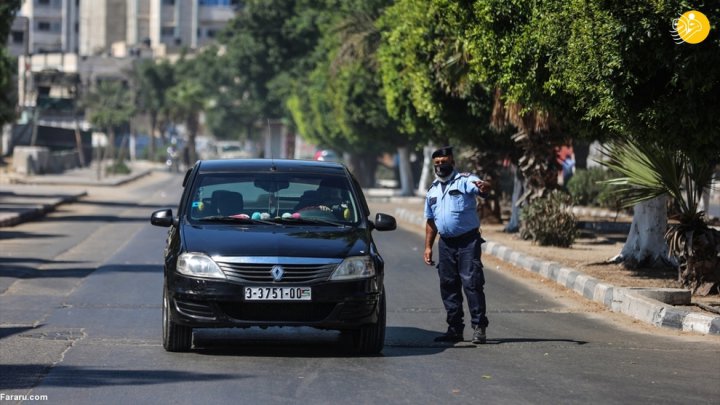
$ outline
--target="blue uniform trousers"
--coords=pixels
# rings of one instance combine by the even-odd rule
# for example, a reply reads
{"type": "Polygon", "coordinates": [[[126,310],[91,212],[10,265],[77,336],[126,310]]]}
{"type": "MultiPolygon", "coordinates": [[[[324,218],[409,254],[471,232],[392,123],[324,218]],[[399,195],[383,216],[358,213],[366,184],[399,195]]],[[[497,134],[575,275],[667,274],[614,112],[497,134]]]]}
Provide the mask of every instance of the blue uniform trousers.
{"type": "Polygon", "coordinates": [[[484,241],[476,230],[453,238],[440,238],[438,246],[439,250],[438,272],[440,280],[441,295],[447,314],[447,322],[450,327],[460,332],[464,329],[463,290],[467,299],[471,317],[472,326],[488,327],[488,321],[486,314],[486,303],[484,291],[484,285],[485,281],[481,259],[481,245],[484,241]]]}

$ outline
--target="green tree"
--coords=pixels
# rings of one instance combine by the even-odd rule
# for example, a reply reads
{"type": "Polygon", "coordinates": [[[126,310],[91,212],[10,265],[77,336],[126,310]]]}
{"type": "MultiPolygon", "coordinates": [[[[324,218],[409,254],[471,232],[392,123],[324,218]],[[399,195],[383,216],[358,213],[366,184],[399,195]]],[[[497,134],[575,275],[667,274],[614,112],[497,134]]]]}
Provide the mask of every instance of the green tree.
{"type": "Polygon", "coordinates": [[[106,80],[100,82],[95,89],[86,94],[83,103],[89,113],[88,118],[89,122],[93,125],[106,131],[108,135],[108,146],[106,156],[111,159],[116,160],[113,167],[122,164],[122,154],[116,155],[115,147],[116,145],[116,131],[119,127],[126,126],[135,112],[133,94],[123,82],[116,80],[106,80]]]}
{"type": "Polygon", "coordinates": [[[261,116],[259,109],[260,103],[250,99],[249,96],[247,83],[242,81],[248,79],[239,75],[231,66],[230,58],[217,47],[209,47],[199,54],[196,63],[202,66],[197,76],[206,92],[208,100],[205,115],[206,129],[218,139],[237,140],[244,140],[257,138],[257,134],[255,130],[261,116]]]}
{"type": "Polygon", "coordinates": [[[199,113],[205,109],[207,99],[202,87],[198,82],[190,80],[181,80],[176,85],[169,89],[168,94],[169,108],[173,118],[184,123],[186,131],[189,163],[192,164],[197,160],[197,154],[195,145],[197,135],[199,131],[199,113]]]}
{"type": "MultiPolygon", "coordinates": [[[[17,69],[17,64],[14,57],[9,55],[7,47],[3,46],[0,49],[0,128],[6,123],[12,121],[15,116],[16,101],[13,96],[15,93],[14,87],[16,83],[13,79],[16,75],[17,69]]],[[[0,40],[4,41],[8,38],[15,15],[21,4],[21,0],[8,0],[0,4],[0,40]]]]}
{"type": "MultiPolygon", "coordinates": [[[[322,37],[313,55],[318,55],[314,69],[305,80],[296,80],[295,94],[287,101],[300,134],[316,143],[340,150],[350,151],[348,164],[363,186],[373,185],[377,164],[377,158],[380,153],[397,148],[407,148],[413,140],[399,130],[399,122],[391,118],[386,111],[382,85],[378,73],[377,50],[381,37],[375,22],[388,2],[384,0],[369,1],[346,1],[327,11],[326,24],[321,26],[322,37]]],[[[408,193],[412,192],[412,180],[406,177],[403,182],[408,193]]]]}
{"type": "Polygon", "coordinates": [[[237,87],[236,94],[242,95],[248,111],[257,111],[256,120],[263,121],[267,118],[279,118],[290,119],[290,115],[286,108],[286,102],[293,88],[294,80],[307,74],[312,68],[309,59],[320,37],[318,24],[322,16],[322,2],[310,0],[291,1],[281,0],[251,0],[246,2],[242,10],[228,25],[219,38],[220,43],[226,47],[224,60],[231,72],[232,82],[227,85],[237,87]]]}
{"type": "MultiPolygon", "coordinates": [[[[473,72],[473,39],[475,34],[470,31],[482,22],[467,2],[432,0],[415,1],[400,0],[387,10],[379,22],[384,31],[383,40],[379,51],[384,91],[388,110],[392,116],[401,121],[404,130],[427,142],[439,144],[463,144],[472,146],[477,150],[476,168],[492,176],[498,168],[493,164],[513,151],[506,131],[492,132],[489,123],[493,105],[494,79],[488,78],[481,80],[473,72]]],[[[429,171],[429,156],[425,157],[425,173],[429,171]]],[[[499,219],[499,209],[495,214],[499,219]]]]}
{"type": "Polygon", "coordinates": [[[174,70],[172,65],[167,61],[144,60],[135,66],[132,76],[134,81],[134,85],[136,97],[137,112],[147,114],[150,121],[149,133],[150,137],[149,154],[152,160],[156,154],[156,134],[159,128],[161,133],[164,133],[163,128],[167,120],[169,104],[167,98],[168,91],[174,84],[174,70]]]}
{"type": "Polygon", "coordinates": [[[678,223],[670,225],[664,235],[669,244],[670,253],[679,259],[679,280],[695,294],[702,295],[720,292],[720,231],[709,227],[704,219],[705,213],[700,210],[700,201],[704,192],[708,191],[712,182],[714,167],[691,157],[681,150],[670,150],[655,143],[644,145],[632,140],[627,142],[615,143],[605,151],[608,159],[604,164],[622,175],[606,182],[618,187],[616,191],[628,207],[634,205],[668,195],[674,200],[678,223]]]}
{"type": "MultiPolygon", "coordinates": [[[[716,2],[689,2],[678,0],[630,2],[591,2],[575,0],[565,2],[544,14],[541,20],[545,34],[542,38],[553,51],[547,59],[548,77],[544,84],[549,94],[566,94],[574,101],[571,109],[580,121],[605,132],[614,138],[624,139],[645,147],[656,145],[660,153],[671,154],[679,151],[689,159],[714,168],[720,156],[720,145],[717,141],[720,130],[720,118],[716,113],[720,107],[720,37],[711,34],[705,41],[696,45],[674,43],[670,34],[673,20],[689,9],[696,9],[706,14],[710,21],[720,21],[720,5],[716,2]]],[[[667,245],[661,241],[668,225],[663,193],[652,200],[641,200],[636,207],[631,230],[624,249],[615,259],[630,265],[657,262],[666,255],[667,245]],[[639,227],[652,230],[640,232],[639,227]]],[[[690,177],[684,187],[699,189],[703,188],[690,177]]],[[[662,182],[670,184],[677,181],[673,178],[661,178],[662,182]]],[[[674,204],[679,204],[677,197],[673,196],[674,204]]]]}

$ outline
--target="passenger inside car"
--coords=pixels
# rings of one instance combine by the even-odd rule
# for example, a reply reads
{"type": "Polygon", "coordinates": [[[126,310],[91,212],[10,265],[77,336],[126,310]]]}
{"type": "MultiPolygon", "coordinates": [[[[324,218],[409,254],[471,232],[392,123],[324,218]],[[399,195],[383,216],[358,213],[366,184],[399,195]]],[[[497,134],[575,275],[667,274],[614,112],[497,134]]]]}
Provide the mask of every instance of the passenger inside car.
{"type": "Polygon", "coordinates": [[[301,195],[295,210],[298,211],[304,208],[315,207],[323,208],[324,207],[329,209],[336,205],[342,204],[343,194],[340,184],[336,184],[330,179],[321,180],[317,190],[310,190],[306,191],[301,195]]]}
{"type": "Polygon", "coordinates": [[[242,194],[236,192],[224,190],[217,190],[212,193],[211,201],[213,208],[217,210],[217,214],[227,216],[229,216],[242,213],[244,203],[242,194]]]}

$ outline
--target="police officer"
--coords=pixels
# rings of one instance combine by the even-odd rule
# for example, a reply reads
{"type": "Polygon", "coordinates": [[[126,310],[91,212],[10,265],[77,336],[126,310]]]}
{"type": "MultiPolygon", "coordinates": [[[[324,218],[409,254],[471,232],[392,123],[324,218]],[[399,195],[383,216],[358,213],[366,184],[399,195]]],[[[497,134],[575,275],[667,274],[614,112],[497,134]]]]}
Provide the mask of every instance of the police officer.
{"type": "Polygon", "coordinates": [[[447,314],[448,329],[446,333],[434,339],[440,342],[458,342],[463,340],[464,321],[463,300],[463,289],[468,302],[473,333],[472,343],[481,344],[486,342],[486,328],[488,324],[484,291],[484,281],[483,267],[480,259],[482,239],[479,234],[480,223],[476,211],[476,196],[486,197],[490,188],[488,183],[469,173],[458,173],[455,169],[452,147],[444,147],[431,153],[436,179],[427,191],[424,213],[427,220],[424,258],[425,264],[434,265],[432,248],[437,235],[441,236],[438,244],[439,260],[437,266],[440,282],[441,295],[447,314]]]}

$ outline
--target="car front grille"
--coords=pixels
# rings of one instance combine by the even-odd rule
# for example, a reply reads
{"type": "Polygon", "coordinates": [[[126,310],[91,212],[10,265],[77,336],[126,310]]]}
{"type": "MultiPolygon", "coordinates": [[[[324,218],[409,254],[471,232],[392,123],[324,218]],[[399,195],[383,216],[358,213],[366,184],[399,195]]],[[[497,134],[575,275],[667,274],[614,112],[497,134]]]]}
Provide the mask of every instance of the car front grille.
{"type": "Polygon", "coordinates": [[[282,266],[284,273],[281,280],[275,281],[271,272],[273,265],[269,264],[239,263],[226,262],[218,261],[217,263],[228,278],[235,281],[248,282],[268,283],[275,282],[300,283],[309,283],[327,280],[337,266],[337,264],[283,264],[282,266]]]}

